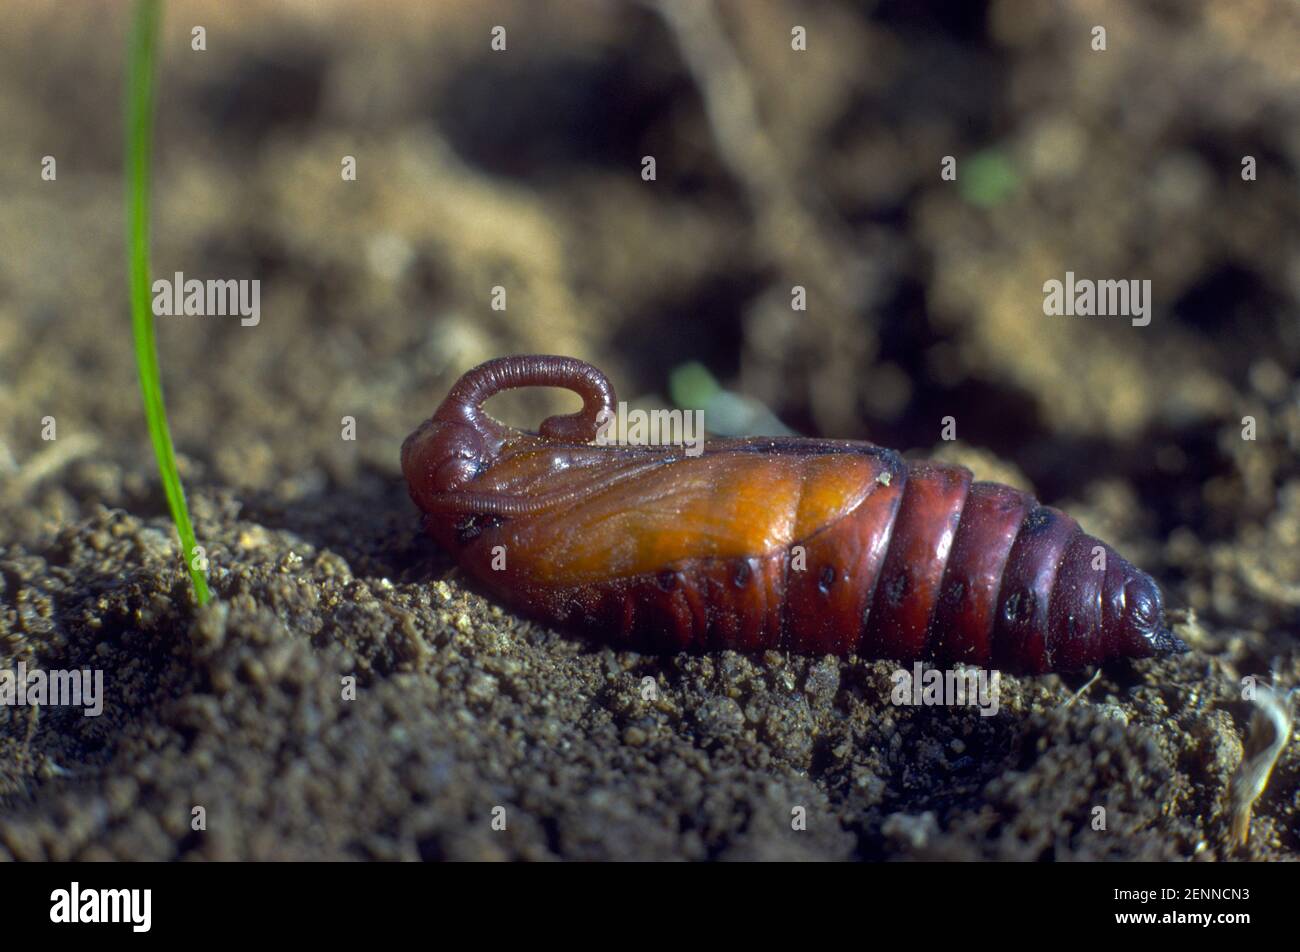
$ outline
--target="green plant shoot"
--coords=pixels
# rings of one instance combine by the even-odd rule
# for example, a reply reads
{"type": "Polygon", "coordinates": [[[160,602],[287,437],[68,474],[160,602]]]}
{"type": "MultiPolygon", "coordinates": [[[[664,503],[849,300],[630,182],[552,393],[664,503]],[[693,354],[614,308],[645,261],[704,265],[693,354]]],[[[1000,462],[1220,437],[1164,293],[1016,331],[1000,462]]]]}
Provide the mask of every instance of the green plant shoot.
{"type": "Polygon", "coordinates": [[[146,418],[168,504],[177,529],[184,559],[191,575],[199,606],[210,599],[204,568],[189,515],[166,416],[156,344],[150,295],[149,204],[155,67],[162,0],[137,0],[130,32],[126,101],[126,210],[129,290],[136,357],[146,418]]]}

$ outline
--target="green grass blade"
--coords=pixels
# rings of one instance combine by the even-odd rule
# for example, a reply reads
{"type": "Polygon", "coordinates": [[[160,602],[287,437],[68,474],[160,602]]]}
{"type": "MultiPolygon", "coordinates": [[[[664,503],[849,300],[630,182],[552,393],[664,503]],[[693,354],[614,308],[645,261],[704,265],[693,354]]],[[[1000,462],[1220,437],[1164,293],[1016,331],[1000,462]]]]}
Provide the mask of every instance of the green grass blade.
{"type": "Polygon", "coordinates": [[[204,568],[196,567],[196,541],[176,463],[164,404],[151,307],[149,241],[150,168],[157,46],[162,0],[137,0],[130,33],[126,104],[126,209],[129,289],[136,357],[146,418],[168,504],[177,529],[185,562],[192,576],[198,605],[210,599],[204,568]]]}

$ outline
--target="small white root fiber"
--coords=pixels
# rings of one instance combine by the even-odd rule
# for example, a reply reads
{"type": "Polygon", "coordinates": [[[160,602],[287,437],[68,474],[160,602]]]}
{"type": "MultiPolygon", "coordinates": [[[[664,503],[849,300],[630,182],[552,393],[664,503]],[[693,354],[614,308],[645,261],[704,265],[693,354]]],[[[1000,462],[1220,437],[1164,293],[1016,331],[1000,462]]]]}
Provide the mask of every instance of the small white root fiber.
{"type": "Polygon", "coordinates": [[[1244,846],[1248,840],[1253,806],[1265,790],[1272,772],[1291,735],[1293,724],[1291,704],[1295,691],[1285,693],[1263,684],[1254,684],[1247,696],[1255,705],[1243,756],[1230,785],[1231,833],[1233,843],[1244,846]]]}

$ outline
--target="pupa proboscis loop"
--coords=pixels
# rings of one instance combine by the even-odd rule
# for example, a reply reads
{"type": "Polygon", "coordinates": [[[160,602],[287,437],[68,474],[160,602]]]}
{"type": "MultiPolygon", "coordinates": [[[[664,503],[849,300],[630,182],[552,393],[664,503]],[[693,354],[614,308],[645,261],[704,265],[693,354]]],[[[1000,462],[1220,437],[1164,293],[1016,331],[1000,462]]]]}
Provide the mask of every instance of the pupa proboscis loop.
{"type": "Polygon", "coordinates": [[[1167,626],[1156,582],[1064,514],[1007,485],[976,481],[964,466],[903,459],[897,452],[864,442],[794,438],[715,439],[694,457],[673,446],[601,445],[592,442],[616,405],[614,390],[599,369],[570,357],[523,355],[493,359],[465,373],[441,405],[402,445],[402,466],[412,498],[425,513],[428,532],[492,593],[525,614],[621,646],[646,651],[771,649],[994,667],[1019,674],[1079,670],[1117,657],[1144,658],[1187,649],[1167,626]],[[582,396],[582,410],[545,419],[536,434],[505,426],[484,412],[483,402],[500,391],[523,387],[560,387],[582,396]]]}

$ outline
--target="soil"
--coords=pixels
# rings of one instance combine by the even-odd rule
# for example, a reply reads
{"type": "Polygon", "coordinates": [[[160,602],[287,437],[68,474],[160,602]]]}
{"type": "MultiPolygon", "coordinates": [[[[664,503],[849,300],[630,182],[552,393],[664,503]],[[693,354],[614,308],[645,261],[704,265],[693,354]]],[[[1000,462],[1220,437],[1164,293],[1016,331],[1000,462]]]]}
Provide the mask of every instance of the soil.
{"type": "MultiPolygon", "coordinates": [[[[87,5],[74,13],[27,0],[0,31],[0,668],[103,670],[102,716],[58,706],[0,706],[0,859],[1300,859],[1300,743],[1286,745],[1255,808],[1248,844],[1231,840],[1228,792],[1252,718],[1241,679],[1300,684],[1300,137],[1300,10],[1286,0],[1024,4],[719,2],[668,9],[601,3],[350,4],[168,3],[155,145],[153,274],[261,280],[261,317],[159,317],[156,324],[172,433],[215,601],[196,607],[143,422],[125,295],[120,101],[127,5],[87,5]],[[693,364],[799,433],[862,439],[964,463],[1065,509],[1160,581],[1171,607],[1194,612],[1189,654],[1076,676],[1003,677],[999,711],[893,705],[890,662],[778,654],[649,656],[597,647],[509,613],[472,587],[421,531],[399,470],[398,446],[464,370],[487,357],[520,352],[570,353],[598,364],[635,406],[669,406],[672,371],[693,364]],[[1151,280],[1151,322],[1044,315],[1044,283],[1065,276],[1151,280]],[[792,286],[807,288],[808,310],[790,309],[792,286]],[[492,26],[506,26],[507,51],[491,50],[492,26]],[[792,26],[806,27],[807,51],[791,50],[792,26]]],[[[534,390],[492,409],[530,428],[564,401],[534,390]]]]}

